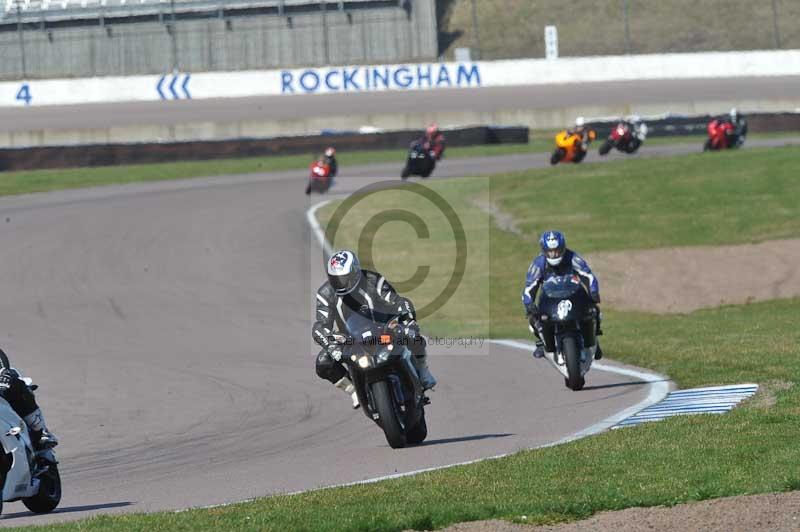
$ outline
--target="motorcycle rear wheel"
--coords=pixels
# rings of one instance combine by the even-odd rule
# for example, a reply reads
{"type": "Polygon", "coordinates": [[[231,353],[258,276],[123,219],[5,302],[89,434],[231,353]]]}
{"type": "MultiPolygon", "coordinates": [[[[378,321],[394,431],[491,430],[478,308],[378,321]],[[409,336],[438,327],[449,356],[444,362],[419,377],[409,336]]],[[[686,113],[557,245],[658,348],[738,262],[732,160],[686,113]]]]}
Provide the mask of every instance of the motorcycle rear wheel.
{"type": "Polygon", "coordinates": [[[405,447],[407,442],[406,435],[398,417],[389,385],[387,381],[379,381],[372,384],[372,392],[374,403],[380,419],[380,424],[383,429],[388,444],[393,448],[401,448],[405,447]]]}
{"type": "Polygon", "coordinates": [[[565,358],[568,376],[565,380],[567,387],[574,391],[579,391],[585,386],[585,380],[581,374],[580,351],[576,337],[569,336],[562,339],[562,353],[565,358]]]}
{"type": "Polygon", "coordinates": [[[48,471],[40,477],[40,485],[39,492],[34,496],[22,499],[23,504],[32,512],[40,514],[52,512],[58,505],[61,499],[61,484],[60,475],[56,465],[51,465],[48,471]]]}

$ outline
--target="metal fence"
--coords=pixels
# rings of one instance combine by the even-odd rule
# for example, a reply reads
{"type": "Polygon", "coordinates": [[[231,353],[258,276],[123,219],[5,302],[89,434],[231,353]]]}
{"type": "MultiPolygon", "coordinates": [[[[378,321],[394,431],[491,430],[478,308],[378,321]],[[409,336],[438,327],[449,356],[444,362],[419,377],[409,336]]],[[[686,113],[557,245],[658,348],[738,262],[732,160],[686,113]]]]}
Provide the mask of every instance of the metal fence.
{"type": "Polygon", "coordinates": [[[360,7],[351,2],[323,2],[303,4],[304,9],[254,13],[248,7],[243,13],[232,10],[162,14],[149,17],[99,18],[90,25],[49,21],[38,23],[20,21],[12,27],[0,27],[0,79],[20,79],[157,74],[176,70],[186,72],[244,70],[334,64],[358,64],[433,60],[437,56],[434,0],[414,0],[413,9],[404,9],[401,2],[369,2],[369,7],[360,7]]]}

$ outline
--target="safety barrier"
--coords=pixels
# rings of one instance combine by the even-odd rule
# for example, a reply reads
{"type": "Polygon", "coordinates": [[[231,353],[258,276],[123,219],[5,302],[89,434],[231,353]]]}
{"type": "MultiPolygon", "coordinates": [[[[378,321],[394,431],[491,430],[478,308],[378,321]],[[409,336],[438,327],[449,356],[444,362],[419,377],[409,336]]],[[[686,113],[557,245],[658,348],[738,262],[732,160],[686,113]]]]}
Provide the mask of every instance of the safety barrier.
{"type": "MultiPolygon", "coordinates": [[[[348,132],[321,135],[256,139],[248,138],[217,141],[195,141],[191,142],[111,144],[74,146],[50,146],[0,149],[0,171],[101,166],[182,161],[298,154],[320,153],[330,144],[341,150],[374,150],[407,148],[412,140],[421,137],[424,131],[404,130],[364,134],[348,132]]],[[[464,146],[509,143],[528,143],[529,131],[527,127],[509,127],[479,126],[445,130],[448,146],[464,146]]]]}
{"type": "Polygon", "coordinates": [[[800,50],[727,52],[688,54],[666,54],[502,61],[465,63],[433,63],[394,65],[347,66],[304,69],[198,73],[174,72],[165,75],[28,81],[0,83],[0,106],[52,105],[240,97],[332,93],[357,93],[383,91],[421,90],[634,80],[682,79],[800,75],[800,50]]]}

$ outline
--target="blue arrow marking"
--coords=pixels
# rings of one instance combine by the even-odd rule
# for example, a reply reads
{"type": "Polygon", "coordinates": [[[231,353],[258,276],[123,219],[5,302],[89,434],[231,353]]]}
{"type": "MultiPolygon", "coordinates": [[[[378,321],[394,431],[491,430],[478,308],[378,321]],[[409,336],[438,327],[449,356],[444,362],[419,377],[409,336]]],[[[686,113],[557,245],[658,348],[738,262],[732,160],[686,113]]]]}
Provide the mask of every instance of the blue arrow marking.
{"type": "Polygon", "coordinates": [[[162,75],[157,84],[156,88],[158,93],[162,100],[166,100],[167,99],[165,95],[162,91],[162,85],[166,77],[166,75],[162,75]]]}
{"type": "Polygon", "coordinates": [[[175,100],[176,99],[180,99],[180,98],[179,94],[175,91],[175,84],[178,78],[178,75],[174,75],[169,85],[169,89],[175,100]]]}
{"type": "Polygon", "coordinates": [[[182,89],[187,99],[191,99],[192,98],[190,93],[188,89],[188,84],[191,77],[191,76],[192,75],[187,73],[181,86],[182,89]]]}

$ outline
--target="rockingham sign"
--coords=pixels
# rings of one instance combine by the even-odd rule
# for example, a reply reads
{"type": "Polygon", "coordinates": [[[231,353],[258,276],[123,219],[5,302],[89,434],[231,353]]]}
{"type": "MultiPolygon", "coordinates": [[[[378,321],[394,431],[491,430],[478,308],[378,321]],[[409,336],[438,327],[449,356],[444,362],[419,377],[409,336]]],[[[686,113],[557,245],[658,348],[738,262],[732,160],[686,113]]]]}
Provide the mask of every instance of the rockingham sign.
{"type": "Polygon", "coordinates": [[[381,91],[388,90],[413,90],[437,88],[459,88],[482,87],[482,79],[480,65],[475,63],[464,64],[438,63],[432,64],[344,67],[322,69],[286,70],[281,72],[280,87],[280,94],[381,91]]]}
{"type": "Polygon", "coordinates": [[[770,76],[800,76],[800,50],[743,52],[715,52],[691,54],[663,54],[493,61],[380,65],[333,66],[317,68],[227,72],[174,72],[145,76],[70,79],[24,80],[0,83],[0,106],[66,105],[75,104],[247,97],[388,91],[430,90],[612,81],[770,76]]]}

